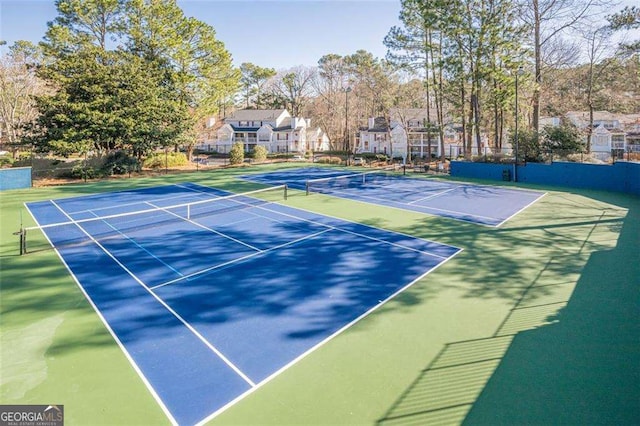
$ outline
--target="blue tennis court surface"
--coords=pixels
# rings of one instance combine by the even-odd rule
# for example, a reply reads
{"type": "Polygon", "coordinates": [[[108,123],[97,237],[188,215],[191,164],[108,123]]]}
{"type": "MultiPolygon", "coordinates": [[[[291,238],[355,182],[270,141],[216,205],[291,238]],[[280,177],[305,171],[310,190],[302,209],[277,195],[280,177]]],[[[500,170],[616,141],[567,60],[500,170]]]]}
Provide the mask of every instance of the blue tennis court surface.
{"type": "Polygon", "coordinates": [[[309,182],[310,192],[317,192],[339,197],[434,215],[490,226],[499,226],[543,196],[541,192],[483,185],[476,185],[406,177],[380,172],[367,173],[363,175],[345,170],[326,168],[311,168],[289,169],[291,170],[241,176],[243,179],[268,185],[285,184],[294,189],[306,190],[309,182]]]}
{"type": "Polygon", "coordinates": [[[273,376],[459,252],[458,248],[287,207],[262,193],[235,197],[218,189],[188,183],[177,185],[30,203],[26,205],[99,314],[173,424],[195,424],[210,419],[273,376]],[[118,213],[141,212],[122,216],[118,213]]]}

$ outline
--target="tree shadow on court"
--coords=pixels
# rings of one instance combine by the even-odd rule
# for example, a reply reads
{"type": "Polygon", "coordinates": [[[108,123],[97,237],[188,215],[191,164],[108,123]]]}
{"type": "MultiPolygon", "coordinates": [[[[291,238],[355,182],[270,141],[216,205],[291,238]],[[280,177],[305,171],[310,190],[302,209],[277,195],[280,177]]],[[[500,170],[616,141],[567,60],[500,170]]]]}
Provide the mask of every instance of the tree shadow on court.
{"type": "MultiPolygon", "coordinates": [[[[481,269],[456,271],[462,278],[449,285],[463,290],[467,298],[512,300],[513,308],[494,334],[472,340],[449,342],[427,365],[380,419],[377,424],[579,424],[637,424],[640,408],[640,368],[638,283],[640,259],[637,248],[640,240],[640,212],[638,200],[624,195],[587,192],[587,197],[568,197],[562,194],[550,194],[545,206],[527,212],[527,221],[515,221],[499,229],[484,229],[476,233],[462,226],[448,231],[445,239],[463,245],[465,249],[456,264],[482,263],[481,269]],[[544,209],[558,209],[560,215],[544,209]]],[[[418,233],[430,237],[444,230],[430,221],[430,227],[419,228],[418,233]]]]}
{"type": "MultiPolygon", "coordinates": [[[[628,203],[622,196],[593,196],[612,205],[606,208],[555,193],[545,207],[525,210],[526,220],[511,221],[499,229],[432,217],[404,221],[399,210],[393,220],[375,216],[363,222],[384,228],[391,226],[398,231],[463,248],[463,252],[443,267],[443,273],[429,275],[376,311],[378,317],[395,310],[411,310],[448,288],[460,290],[467,299],[498,299],[512,304],[515,308],[496,334],[471,341],[449,343],[435,360],[425,360],[426,368],[380,422],[407,423],[416,417],[393,417],[408,406],[420,408],[453,390],[456,397],[426,408],[449,424],[461,421],[475,402],[468,419],[470,423],[491,423],[503,405],[504,418],[535,423],[538,415],[546,424],[569,418],[554,412],[566,397],[572,412],[587,404],[603,408],[629,412],[624,404],[632,399],[615,396],[625,387],[637,402],[637,389],[628,382],[638,375],[613,357],[627,352],[626,363],[637,365],[637,352],[624,346],[627,338],[637,336],[637,328],[626,332],[620,329],[637,323],[637,312],[635,288],[618,288],[620,282],[637,283],[638,202],[628,203]],[[610,398],[598,405],[603,383],[608,386],[610,398]],[[426,389],[437,389],[432,399],[420,392],[426,389]],[[466,378],[479,379],[480,386],[472,387],[466,378]],[[552,395],[558,405],[549,405],[545,395],[552,395]],[[617,247],[610,235],[621,232],[617,247]],[[546,404],[551,408],[548,413],[539,413],[546,404]],[[528,389],[534,379],[542,384],[528,389]],[[434,387],[434,382],[453,386],[434,387]],[[618,380],[623,371],[630,377],[618,380]],[[565,387],[575,394],[565,396],[565,387]],[[592,369],[598,370],[593,381],[592,369]]],[[[280,331],[290,341],[303,341],[331,333],[339,323],[346,324],[358,309],[378,303],[381,293],[372,290],[372,278],[389,277],[396,283],[409,278],[412,265],[422,261],[414,257],[394,257],[374,246],[354,245],[331,239],[309,248],[302,259],[295,251],[282,250],[277,257],[256,260],[257,269],[224,269],[211,275],[211,280],[190,287],[191,282],[177,283],[174,301],[185,304],[190,322],[200,326],[285,317],[288,311],[313,298],[334,298],[338,303],[307,307],[307,323],[280,331]],[[347,287],[314,285],[328,278],[349,283],[347,287]],[[399,271],[407,270],[405,278],[399,271]]],[[[81,322],[86,314],[95,328],[95,314],[75,286],[55,256],[43,253],[24,259],[3,257],[2,286],[2,313],[11,313],[11,324],[21,324],[17,316],[73,311],[81,322]],[[28,293],[21,287],[28,283],[28,293]]],[[[104,309],[120,310],[129,327],[123,338],[133,343],[160,336],[169,342],[173,329],[183,328],[167,312],[147,311],[133,299],[128,299],[117,279],[105,282],[103,292],[114,294],[104,309]]],[[[73,338],[56,339],[49,350],[58,355],[87,346],[113,345],[113,340],[104,329],[94,338],[90,330],[83,329],[73,338]]],[[[123,183],[55,190],[62,196],[131,188],[123,183]]],[[[169,245],[176,252],[186,252],[184,235],[168,233],[152,236],[157,245],[169,245]]],[[[188,181],[207,183],[236,192],[263,187],[249,183],[218,182],[203,174],[202,180],[190,177],[188,181]]],[[[261,242],[273,245],[293,229],[283,224],[277,233],[260,234],[261,242]]],[[[96,269],[95,256],[89,253],[82,261],[96,269]]],[[[185,182],[185,176],[170,176],[164,183],[185,182]]],[[[255,239],[256,234],[237,232],[237,239],[255,239]]],[[[159,181],[151,179],[138,182],[138,186],[157,185],[159,181]]],[[[207,252],[192,255],[205,266],[207,252]]],[[[248,339],[247,353],[255,348],[255,342],[248,339]]],[[[361,322],[353,333],[374,322],[361,322]]],[[[237,327],[229,338],[234,339],[242,329],[237,327]]],[[[374,281],[385,288],[387,281],[374,281]]]]}
{"type": "MultiPolygon", "coordinates": [[[[194,327],[229,327],[229,340],[238,335],[269,333],[277,328],[282,340],[307,340],[330,335],[437,264],[439,260],[418,253],[338,231],[312,223],[296,222],[294,224],[282,223],[268,229],[256,229],[244,232],[241,228],[228,233],[232,238],[265,248],[279,246],[293,240],[321,232],[317,237],[255,255],[249,259],[209,271],[153,290],[194,327]],[[255,325],[256,321],[263,321],[266,331],[255,325]]],[[[202,250],[184,247],[211,232],[202,230],[185,240],[183,233],[173,232],[144,238],[144,247],[163,247],[171,256],[162,258],[173,265],[190,261],[193,266],[194,256],[202,258],[197,268],[204,272],[211,266],[205,246],[202,250]]],[[[166,331],[167,324],[176,322],[168,319],[165,312],[150,310],[146,314],[142,309],[139,314],[131,315],[125,320],[129,323],[121,332],[121,338],[127,341],[166,331]]],[[[150,286],[171,279],[160,275],[168,271],[158,263],[155,267],[148,259],[136,258],[135,250],[127,253],[127,243],[122,241],[122,247],[117,243],[104,244],[121,259],[128,258],[125,264],[141,279],[150,286]]],[[[115,294],[110,299],[100,302],[101,310],[119,310],[123,302],[116,295],[121,291],[119,282],[106,280],[96,291],[115,294]]],[[[232,252],[238,246],[227,239],[223,251],[232,252]]],[[[86,280],[97,282],[102,271],[96,271],[95,279],[80,278],[81,282],[86,280]]],[[[92,262],[88,254],[85,262],[92,262]]],[[[127,303],[136,303],[129,299],[127,303]]]]}
{"type": "Polygon", "coordinates": [[[637,340],[640,335],[640,306],[639,299],[640,256],[638,250],[640,239],[640,213],[636,207],[628,211],[615,249],[592,252],[582,271],[569,303],[552,318],[553,324],[517,334],[505,356],[466,418],[465,424],[636,424],[640,418],[640,347],[637,340]]]}

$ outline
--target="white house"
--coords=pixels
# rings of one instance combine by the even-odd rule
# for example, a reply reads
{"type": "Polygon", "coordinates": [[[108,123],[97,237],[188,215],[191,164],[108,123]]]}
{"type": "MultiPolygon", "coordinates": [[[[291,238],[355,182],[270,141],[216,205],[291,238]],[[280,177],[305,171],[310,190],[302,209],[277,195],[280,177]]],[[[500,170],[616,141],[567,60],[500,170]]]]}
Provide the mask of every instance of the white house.
{"type": "Polygon", "coordinates": [[[251,152],[258,145],[264,146],[269,153],[287,152],[294,153],[303,153],[309,150],[320,151],[329,149],[329,139],[320,128],[311,128],[311,119],[305,119],[301,117],[292,117],[285,108],[277,110],[239,110],[224,119],[224,123],[217,131],[217,140],[214,146],[220,152],[227,152],[234,143],[239,142],[243,143],[246,152],[251,152]]]}
{"type": "Polygon", "coordinates": [[[604,160],[608,159],[614,150],[620,150],[624,152],[627,148],[626,143],[626,132],[618,128],[612,127],[607,128],[604,124],[601,123],[592,130],[591,151],[597,157],[604,160]]]}
{"type": "MultiPolygon", "coordinates": [[[[635,124],[640,122],[640,114],[616,114],[605,111],[594,111],[593,116],[593,126],[591,134],[591,152],[598,158],[602,160],[608,160],[613,152],[617,151],[622,152],[635,150],[633,134],[635,124]]],[[[587,143],[590,115],[588,111],[570,111],[564,115],[577,127],[581,130],[587,143]]]]}
{"type": "MultiPolygon", "coordinates": [[[[390,123],[383,117],[369,118],[367,127],[360,127],[356,153],[379,153],[406,159],[410,151],[411,159],[422,158],[429,158],[429,156],[441,156],[438,132],[432,127],[427,126],[426,109],[392,109],[390,113],[390,123]]],[[[457,155],[461,142],[457,136],[455,129],[447,127],[445,131],[445,156],[452,152],[457,155]]]]}

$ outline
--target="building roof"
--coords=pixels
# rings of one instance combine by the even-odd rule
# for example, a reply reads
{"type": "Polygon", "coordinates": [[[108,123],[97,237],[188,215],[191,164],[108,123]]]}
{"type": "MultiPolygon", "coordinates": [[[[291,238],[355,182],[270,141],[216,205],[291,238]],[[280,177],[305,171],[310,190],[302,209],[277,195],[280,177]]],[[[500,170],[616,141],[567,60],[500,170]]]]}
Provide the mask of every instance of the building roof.
{"type": "Polygon", "coordinates": [[[619,134],[625,134],[626,132],[622,129],[615,127],[617,128],[607,128],[605,127],[601,124],[594,124],[593,129],[598,132],[602,133],[619,134]]]}
{"type": "MultiPolygon", "coordinates": [[[[593,111],[593,117],[594,121],[614,121],[619,120],[620,114],[614,114],[607,111],[593,111]]],[[[589,111],[568,111],[565,115],[568,117],[578,119],[587,122],[589,121],[589,111]]]]}
{"type": "Polygon", "coordinates": [[[286,112],[286,109],[266,110],[249,110],[245,109],[236,111],[231,115],[225,118],[226,121],[267,121],[276,119],[286,112]]]}
{"type": "Polygon", "coordinates": [[[359,130],[363,131],[376,132],[386,132],[389,130],[386,118],[384,117],[377,117],[374,119],[374,123],[373,127],[367,127],[369,126],[362,127],[361,126],[359,130]]]}
{"type": "Polygon", "coordinates": [[[234,131],[251,132],[257,132],[257,130],[261,127],[254,127],[256,126],[251,127],[237,126],[230,124],[230,125],[234,131]]]}
{"type": "Polygon", "coordinates": [[[416,119],[421,119],[426,118],[426,109],[422,108],[392,108],[389,112],[390,116],[392,120],[396,120],[402,118],[409,120],[416,119]]]}

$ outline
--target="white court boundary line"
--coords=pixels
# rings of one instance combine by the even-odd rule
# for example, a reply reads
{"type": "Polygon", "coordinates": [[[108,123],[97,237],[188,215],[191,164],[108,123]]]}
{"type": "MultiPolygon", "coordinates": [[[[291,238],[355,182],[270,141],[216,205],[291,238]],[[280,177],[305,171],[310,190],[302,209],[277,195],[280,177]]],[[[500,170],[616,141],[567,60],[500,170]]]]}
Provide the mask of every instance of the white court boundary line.
{"type": "Polygon", "coordinates": [[[539,201],[549,193],[545,192],[539,196],[528,204],[501,222],[500,224],[496,225],[496,227],[499,227],[511,219],[531,206],[539,201]]]}
{"type": "Polygon", "coordinates": [[[458,211],[425,206],[418,205],[414,205],[372,196],[358,195],[358,198],[345,196],[346,191],[337,191],[333,192],[320,192],[314,193],[326,196],[331,196],[361,203],[373,204],[359,198],[377,200],[385,203],[374,203],[375,205],[397,209],[405,212],[410,211],[425,214],[442,218],[460,221],[488,227],[498,227],[493,225],[459,217],[453,217],[440,215],[436,213],[431,213],[423,211],[415,210],[412,208],[418,208],[443,212],[452,214],[468,216],[482,219],[486,219],[494,221],[498,220],[497,218],[465,213],[458,211]],[[412,209],[397,207],[400,206],[406,206],[411,205],[412,209]],[[389,203],[397,204],[395,205],[390,205],[389,203]]]}
{"type": "Polygon", "coordinates": [[[197,423],[196,426],[202,426],[224,412],[264,386],[306,357],[335,338],[354,325],[373,313],[398,295],[406,290],[435,270],[456,256],[464,250],[460,249],[458,251],[421,275],[386,298],[366,311],[362,314],[304,352],[260,382],[256,386],[251,388],[197,423]]]}
{"type": "MultiPolygon", "coordinates": [[[[221,352],[201,335],[197,330],[150,289],[120,261],[78,224],[78,228],[86,235],[101,249],[139,284],[155,299],[166,309],[184,325],[203,343],[221,359],[226,364],[251,386],[253,387],[257,385],[236,366],[221,352]]],[[[72,218],[52,200],[50,200],[52,204],[62,212],[66,216],[70,219],[72,218]]]]}
{"type": "MultiPolygon", "coordinates": [[[[269,382],[302,359],[378,309],[389,301],[462,252],[461,248],[391,230],[381,228],[296,207],[291,207],[275,202],[268,204],[276,204],[288,209],[304,211],[311,214],[335,219],[344,222],[382,231],[386,233],[399,235],[456,249],[455,253],[447,257],[384,240],[335,226],[322,223],[305,218],[297,217],[290,214],[267,208],[261,205],[252,207],[328,228],[322,231],[282,245],[289,245],[297,242],[331,230],[336,230],[422,254],[441,259],[439,263],[368,310],[285,365],[257,384],[253,382],[201,335],[191,325],[172,309],[104,247],[90,235],[52,200],[49,201],[66,216],[99,247],[163,306],[180,321],[231,368],[250,384],[251,388],[200,421],[197,425],[202,425],[237,403],[269,382]]],[[[177,424],[175,420],[133,359],[126,350],[88,295],[53,244],[49,241],[54,248],[81,290],[125,354],[132,365],[172,423],[177,424]]],[[[271,220],[276,220],[266,216],[256,215],[271,220]]],[[[255,252],[254,256],[260,254],[255,252]]]]}
{"type": "MultiPolygon", "coordinates": [[[[94,303],[69,266],[62,255],[51,241],[46,233],[47,232],[43,232],[44,236],[52,247],[78,287],[105,327],[111,335],[116,343],[122,351],[132,367],[170,421],[173,425],[178,425],[178,423],[146,377],[117,335],[106,320],[101,312],[94,303]]],[[[27,203],[23,204],[37,225],[40,226],[40,224],[27,205],[27,203]]]]}

